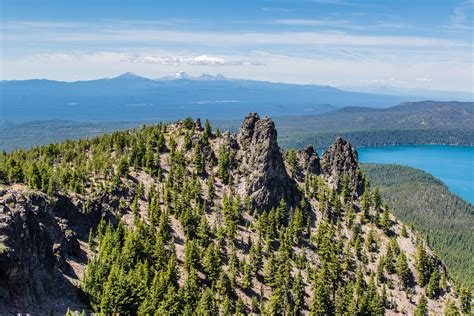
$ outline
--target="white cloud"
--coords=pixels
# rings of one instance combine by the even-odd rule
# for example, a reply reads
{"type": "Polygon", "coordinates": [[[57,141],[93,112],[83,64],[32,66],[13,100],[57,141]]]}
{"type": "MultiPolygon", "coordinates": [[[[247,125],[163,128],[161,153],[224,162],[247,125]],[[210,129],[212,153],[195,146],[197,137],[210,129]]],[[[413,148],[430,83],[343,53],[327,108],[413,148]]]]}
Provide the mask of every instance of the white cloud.
{"type": "Polygon", "coordinates": [[[434,80],[431,78],[418,78],[414,80],[417,80],[415,81],[426,82],[430,82],[434,80]]]}
{"type": "Polygon", "coordinates": [[[140,56],[136,55],[128,56],[121,60],[125,62],[141,63],[145,63],[167,65],[179,66],[186,65],[201,65],[214,66],[237,65],[261,65],[261,62],[243,60],[241,59],[228,59],[220,57],[204,55],[197,56],[193,57],[173,56],[166,56],[142,55],[140,56]]]}

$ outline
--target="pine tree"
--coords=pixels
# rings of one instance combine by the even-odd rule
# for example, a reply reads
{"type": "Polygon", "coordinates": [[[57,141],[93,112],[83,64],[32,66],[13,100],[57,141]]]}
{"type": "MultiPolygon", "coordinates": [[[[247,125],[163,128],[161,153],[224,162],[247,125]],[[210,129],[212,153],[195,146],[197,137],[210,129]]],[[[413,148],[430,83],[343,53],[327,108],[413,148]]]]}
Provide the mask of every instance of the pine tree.
{"type": "Polygon", "coordinates": [[[370,219],[370,214],[369,214],[371,203],[372,205],[371,201],[370,190],[366,187],[365,191],[364,192],[361,197],[361,207],[363,214],[362,218],[363,222],[368,222],[370,219]]]}
{"type": "Polygon", "coordinates": [[[117,178],[123,177],[127,174],[129,166],[128,163],[127,159],[124,157],[122,157],[119,162],[117,168],[116,176],[119,177],[117,178]]]}
{"type": "Polygon", "coordinates": [[[200,261],[199,258],[199,252],[198,247],[195,241],[193,240],[187,240],[185,244],[185,252],[183,265],[185,269],[188,273],[193,269],[197,269],[200,261]]]}
{"type": "Polygon", "coordinates": [[[438,269],[434,269],[434,270],[431,274],[427,287],[426,291],[426,295],[430,298],[433,299],[438,295],[439,289],[440,279],[438,269]]]}
{"type": "Polygon", "coordinates": [[[275,288],[271,293],[267,307],[265,308],[269,315],[282,315],[284,311],[283,301],[282,298],[283,294],[279,288],[275,288]]]}
{"type": "Polygon", "coordinates": [[[424,287],[427,283],[428,282],[431,271],[430,259],[423,244],[424,243],[419,242],[417,246],[416,260],[416,264],[415,265],[420,286],[424,287]]]}
{"type": "Polygon", "coordinates": [[[212,235],[206,216],[202,215],[200,221],[196,234],[197,238],[198,238],[203,249],[207,248],[210,243],[211,243],[212,239],[212,235]]]}
{"type": "Polygon", "coordinates": [[[276,270],[275,263],[273,255],[273,252],[270,252],[267,260],[264,267],[264,276],[265,284],[268,286],[273,287],[275,284],[275,278],[274,280],[276,270]]]}
{"type": "Polygon", "coordinates": [[[290,225],[292,234],[292,241],[299,245],[301,244],[303,237],[303,231],[305,227],[303,213],[301,208],[297,207],[294,212],[293,215],[290,225]]]}
{"type": "Polygon", "coordinates": [[[297,163],[297,159],[295,150],[291,149],[287,152],[286,157],[286,159],[290,167],[291,173],[293,177],[294,177],[296,173],[297,163]]]}
{"type": "Polygon", "coordinates": [[[447,303],[445,308],[444,311],[444,316],[460,316],[459,310],[458,309],[454,301],[450,299],[447,303]]]}
{"type": "Polygon", "coordinates": [[[40,172],[36,163],[33,163],[28,170],[27,176],[28,178],[28,185],[33,188],[36,189],[40,189],[41,187],[41,176],[40,172]]]}
{"type": "Polygon", "coordinates": [[[206,274],[206,275],[211,282],[217,281],[218,275],[219,277],[220,268],[220,264],[221,264],[219,255],[213,244],[211,243],[206,249],[203,256],[202,261],[202,266],[206,274]]]}
{"type": "Polygon", "coordinates": [[[398,277],[399,275],[400,282],[402,287],[405,288],[408,286],[409,276],[410,278],[410,272],[406,256],[403,251],[401,251],[397,259],[397,266],[396,264],[397,272],[398,277]]]}
{"type": "Polygon", "coordinates": [[[246,262],[248,261],[244,261],[243,264],[242,271],[243,269],[242,284],[243,288],[245,289],[249,289],[251,288],[253,284],[252,279],[251,266],[246,262]]]}
{"type": "Polygon", "coordinates": [[[423,295],[422,295],[419,300],[418,304],[414,312],[415,316],[427,316],[428,314],[428,302],[425,296],[423,295]]]}
{"type": "Polygon", "coordinates": [[[377,271],[376,278],[379,283],[383,283],[384,281],[384,275],[385,261],[385,257],[383,256],[381,256],[379,260],[379,263],[377,267],[377,271]]]}
{"type": "Polygon", "coordinates": [[[212,204],[212,202],[215,197],[215,190],[213,178],[210,175],[207,180],[207,202],[208,200],[209,204],[212,204]]]}
{"type": "Polygon", "coordinates": [[[380,225],[381,227],[387,235],[390,231],[391,225],[389,215],[388,207],[389,206],[385,205],[383,211],[382,216],[380,220],[380,225]]]}
{"type": "Polygon", "coordinates": [[[330,313],[331,309],[331,303],[329,290],[327,286],[327,273],[326,268],[323,267],[318,273],[315,280],[313,287],[313,293],[311,305],[311,313],[314,315],[326,315],[330,313]]]}
{"type": "Polygon", "coordinates": [[[203,292],[195,310],[195,315],[202,316],[211,316],[218,315],[217,308],[216,308],[214,300],[212,291],[210,288],[206,288],[203,292]]]}
{"type": "Polygon", "coordinates": [[[369,283],[366,294],[367,304],[367,313],[370,315],[384,315],[385,309],[381,296],[378,294],[376,285],[375,284],[375,276],[373,272],[372,272],[370,276],[369,283]]]}
{"type": "Polygon", "coordinates": [[[379,209],[381,205],[381,198],[380,193],[378,188],[375,188],[373,199],[374,208],[377,213],[379,212],[379,209]]]}
{"type": "Polygon", "coordinates": [[[194,155],[193,161],[195,169],[197,174],[202,174],[204,171],[204,162],[203,157],[199,148],[197,144],[194,146],[194,150],[193,157],[194,155]]]}
{"type": "Polygon", "coordinates": [[[471,307],[472,295],[471,291],[467,288],[462,288],[460,291],[460,295],[461,311],[466,314],[469,315],[471,312],[471,307]]]}
{"type": "Polygon", "coordinates": [[[205,120],[205,125],[204,129],[203,134],[206,140],[210,137],[212,136],[212,128],[210,123],[208,119],[205,120]]]}
{"type": "Polygon", "coordinates": [[[252,270],[255,275],[257,275],[262,271],[263,265],[263,261],[262,248],[260,239],[258,239],[258,241],[254,244],[252,244],[250,251],[250,265],[252,270]]]}
{"type": "Polygon", "coordinates": [[[294,305],[294,314],[297,315],[303,310],[305,302],[304,301],[305,293],[303,281],[302,276],[300,271],[298,271],[298,273],[295,278],[292,289],[292,297],[294,305]]]}
{"type": "Polygon", "coordinates": [[[393,262],[394,255],[393,250],[390,243],[387,245],[387,249],[385,257],[385,263],[386,269],[389,274],[393,274],[395,272],[395,268],[393,262]]]}
{"type": "Polygon", "coordinates": [[[401,235],[402,237],[407,238],[408,236],[406,226],[404,223],[402,224],[401,235]]]}

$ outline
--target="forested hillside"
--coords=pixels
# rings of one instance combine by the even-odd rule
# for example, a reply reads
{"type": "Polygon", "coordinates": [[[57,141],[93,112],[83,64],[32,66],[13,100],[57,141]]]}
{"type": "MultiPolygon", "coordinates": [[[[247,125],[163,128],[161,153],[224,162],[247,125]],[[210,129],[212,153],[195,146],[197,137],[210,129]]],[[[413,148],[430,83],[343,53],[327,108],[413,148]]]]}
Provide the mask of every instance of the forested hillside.
{"type": "Polygon", "coordinates": [[[320,158],[312,146],[282,153],[277,142],[277,133],[273,120],[251,113],[245,118],[238,134],[214,132],[209,124],[186,119],[173,124],[162,124],[86,139],[0,154],[0,250],[0,313],[40,313],[65,312],[67,308],[113,314],[241,315],[250,313],[272,315],[310,313],[316,315],[354,315],[470,313],[471,293],[455,286],[442,262],[417,232],[399,221],[359,169],[357,152],[351,144],[339,137],[320,158]]]}
{"type": "Polygon", "coordinates": [[[335,136],[341,135],[358,147],[405,144],[441,144],[474,145],[474,102],[443,102],[425,101],[404,103],[385,109],[376,109],[356,107],[349,107],[319,115],[292,117],[282,117],[276,119],[276,124],[281,133],[280,142],[282,146],[297,148],[309,142],[318,148],[326,148],[335,136]]]}
{"type": "Polygon", "coordinates": [[[474,272],[472,268],[474,264],[474,206],[463,200],[456,195],[450,192],[444,184],[426,172],[408,167],[395,165],[369,164],[362,164],[362,169],[369,177],[373,186],[380,188],[381,196],[386,199],[393,210],[394,214],[406,223],[412,224],[415,229],[423,232],[433,247],[448,267],[450,272],[459,283],[474,287],[474,272]]]}

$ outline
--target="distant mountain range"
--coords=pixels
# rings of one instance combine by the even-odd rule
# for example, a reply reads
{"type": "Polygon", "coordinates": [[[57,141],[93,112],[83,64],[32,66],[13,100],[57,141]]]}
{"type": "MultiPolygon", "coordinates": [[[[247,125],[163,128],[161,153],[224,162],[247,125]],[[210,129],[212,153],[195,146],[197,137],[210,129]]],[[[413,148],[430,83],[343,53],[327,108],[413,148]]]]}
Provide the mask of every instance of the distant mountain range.
{"type": "Polygon", "coordinates": [[[405,88],[389,86],[385,85],[375,84],[374,85],[358,86],[341,86],[337,88],[347,91],[369,93],[381,94],[388,95],[401,95],[418,99],[443,100],[474,101],[474,92],[458,91],[450,91],[436,90],[413,88],[405,88]]]}
{"type": "Polygon", "coordinates": [[[398,103],[418,99],[410,96],[354,92],[346,91],[328,86],[304,85],[233,79],[229,79],[221,75],[211,75],[205,74],[195,77],[180,72],[172,76],[156,79],[151,79],[128,73],[116,77],[86,81],[65,82],[42,79],[0,81],[0,118],[5,121],[21,121],[57,119],[82,121],[151,120],[173,120],[186,116],[225,119],[239,118],[251,111],[271,116],[318,114],[331,111],[337,108],[349,106],[358,106],[384,108],[398,103]]]}

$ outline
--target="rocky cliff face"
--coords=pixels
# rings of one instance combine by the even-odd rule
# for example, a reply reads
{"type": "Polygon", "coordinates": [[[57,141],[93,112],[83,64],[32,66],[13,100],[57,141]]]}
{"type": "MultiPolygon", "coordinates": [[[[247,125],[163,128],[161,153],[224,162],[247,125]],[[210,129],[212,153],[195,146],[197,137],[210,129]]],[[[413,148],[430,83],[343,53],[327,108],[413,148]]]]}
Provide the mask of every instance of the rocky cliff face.
{"type": "Polygon", "coordinates": [[[323,155],[321,161],[321,170],[323,175],[327,180],[329,184],[339,192],[342,190],[343,183],[345,177],[349,186],[356,195],[361,195],[364,189],[363,184],[362,175],[358,167],[358,153],[350,143],[340,137],[339,136],[336,140],[323,155]]]}
{"type": "Polygon", "coordinates": [[[33,306],[44,306],[49,300],[61,297],[66,304],[74,305],[76,299],[75,288],[71,283],[67,281],[67,276],[73,275],[74,271],[66,260],[67,257],[86,258],[81,252],[78,241],[73,231],[69,228],[66,220],[55,218],[53,208],[44,194],[32,191],[28,194],[13,190],[0,196],[0,233],[2,250],[0,254],[0,301],[7,302],[11,305],[2,307],[24,310],[28,310],[33,306]]]}
{"type": "Polygon", "coordinates": [[[77,285],[87,262],[87,254],[84,243],[90,230],[94,230],[102,216],[113,219],[107,211],[103,211],[111,201],[101,196],[92,200],[93,210],[86,214],[81,212],[84,200],[76,196],[58,195],[52,198],[43,193],[31,190],[21,185],[16,185],[6,190],[0,190],[0,314],[4,315],[18,311],[29,312],[33,314],[54,311],[65,312],[68,307],[81,308],[85,307],[78,297],[77,285]]]}
{"type": "Polygon", "coordinates": [[[278,146],[277,139],[277,133],[273,121],[269,118],[265,118],[261,119],[256,113],[250,113],[244,120],[242,127],[238,135],[238,140],[242,151],[240,155],[242,160],[239,171],[243,185],[245,195],[251,198],[251,203],[253,207],[261,210],[268,210],[272,207],[277,206],[281,199],[285,199],[288,203],[293,204],[297,203],[300,197],[297,191],[296,184],[290,177],[285,168],[283,157],[278,146]]]}

